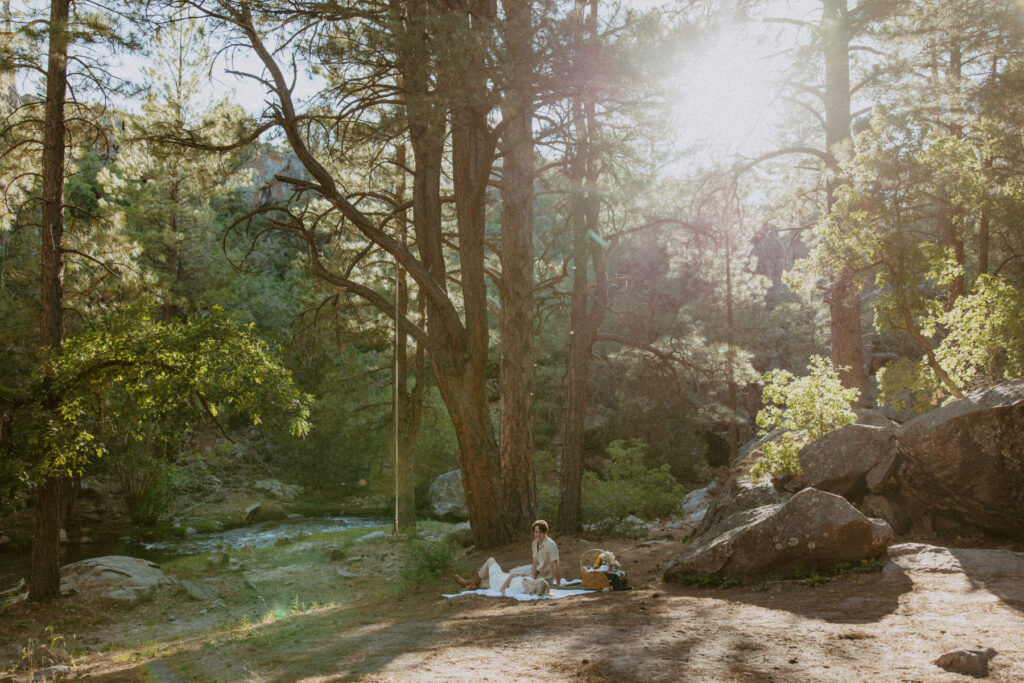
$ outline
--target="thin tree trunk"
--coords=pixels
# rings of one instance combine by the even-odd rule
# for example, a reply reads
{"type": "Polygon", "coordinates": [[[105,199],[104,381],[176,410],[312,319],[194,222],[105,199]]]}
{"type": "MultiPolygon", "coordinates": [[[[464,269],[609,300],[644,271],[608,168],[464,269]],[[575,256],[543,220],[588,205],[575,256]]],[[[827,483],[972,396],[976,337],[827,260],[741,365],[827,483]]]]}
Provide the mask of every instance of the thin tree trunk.
{"type": "Polygon", "coordinates": [[[595,338],[604,316],[607,300],[606,256],[601,245],[591,237],[598,234],[600,205],[596,191],[598,168],[593,145],[597,122],[592,86],[585,78],[585,67],[594,62],[597,36],[597,0],[577,0],[582,52],[579,56],[579,73],[577,80],[580,95],[575,105],[576,154],[570,166],[570,183],[573,189],[570,208],[573,231],[573,285],[570,318],[571,325],[566,378],[566,401],[563,419],[563,444],[560,474],[560,489],[557,527],[564,533],[577,533],[582,527],[581,493],[584,428],[587,405],[588,366],[595,338]],[[592,259],[595,283],[593,301],[589,300],[589,268],[592,259]],[[584,21],[583,12],[588,4],[590,12],[584,21]]]}
{"type": "MultiPolygon", "coordinates": [[[[407,359],[408,347],[407,336],[396,323],[394,357],[394,391],[393,401],[394,413],[393,466],[395,481],[395,532],[402,533],[415,530],[415,487],[413,443],[415,436],[409,434],[411,425],[409,421],[410,399],[407,383],[408,365],[407,359]]],[[[395,321],[405,319],[408,315],[408,285],[404,269],[396,261],[395,284],[395,321]]],[[[397,199],[400,204],[405,204],[406,184],[405,178],[406,148],[404,143],[397,148],[396,159],[399,175],[397,199]]],[[[404,209],[399,218],[400,238],[404,246],[407,242],[407,217],[404,209]]]]}
{"type": "MultiPolygon", "coordinates": [[[[42,178],[41,278],[40,283],[41,305],[40,344],[53,353],[59,352],[62,340],[63,282],[63,193],[65,150],[65,105],[67,78],[68,29],[70,0],[53,0],[50,13],[47,77],[47,96],[44,113],[43,150],[41,164],[42,178]]],[[[34,601],[50,601],[59,597],[59,536],[61,521],[63,478],[53,473],[38,487],[34,524],[30,577],[30,599],[34,601]]]]}
{"type": "Polygon", "coordinates": [[[527,0],[505,0],[505,40],[511,79],[502,107],[502,119],[507,122],[503,143],[502,194],[501,287],[500,329],[501,343],[500,370],[501,411],[499,444],[509,523],[515,529],[528,529],[536,516],[536,503],[533,452],[534,445],[533,268],[534,193],[533,189],[534,155],[532,127],[533,115],[532,1],[527,0]]]}
{"type": "MultiPolygon", "coordinates": [[[[842,183],[838,161],[844,148],[851,143],[851,130],[849,52],[850,33],[847,0],[823,0],[822,34],[824,39],[826,148],[832,158],[827,171],[827,208],[830,212],[835,202],[835,191],[842,183]]],[[[865,380],[863,365],[863,351],[860,292],[851,272],[843,272],[832,285],[827,298],[830,312],[831,354],[833,363],[839,370],[839,377],[844,385],[863,391],[865,380]]]]}

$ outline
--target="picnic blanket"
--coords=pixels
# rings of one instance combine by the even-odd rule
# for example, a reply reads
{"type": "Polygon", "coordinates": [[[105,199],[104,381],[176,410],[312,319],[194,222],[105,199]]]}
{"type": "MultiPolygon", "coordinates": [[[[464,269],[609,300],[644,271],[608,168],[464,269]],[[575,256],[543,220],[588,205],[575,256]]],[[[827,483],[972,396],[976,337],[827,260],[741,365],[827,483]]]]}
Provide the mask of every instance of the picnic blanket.
{"type": "MultiPolygon", "coordinates": [[[[595,592],[594,591],[585,589],[578,589],[556,588],[552,587],[548,595],[544,596],[521,594],[511,594],[503,595],[498,588],[470,590],[460,592],[452,594],[445,594],[444,597],[449,598],[453,598],[470,595],[480,595],[490,597],[505,597],[514,599],[518,601],[530,601],[544,599],[556,599],[595,592]]],[[[578,585],[582,582],[578,579],[566,582],[565,580],[560,586],[569,586],[578,585]]]]}

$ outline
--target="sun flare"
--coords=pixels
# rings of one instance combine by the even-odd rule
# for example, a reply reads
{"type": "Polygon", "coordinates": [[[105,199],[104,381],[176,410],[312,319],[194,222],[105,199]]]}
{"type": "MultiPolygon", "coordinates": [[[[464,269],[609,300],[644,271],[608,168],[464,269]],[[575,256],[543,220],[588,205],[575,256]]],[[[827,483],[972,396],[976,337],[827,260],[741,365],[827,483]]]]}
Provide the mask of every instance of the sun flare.
{"type": "Polygon", "coordinates": [[[777,91],[781,68],[768,49],[758,43],[747,33],[735,26],[720,33],[686,61],[684,67],[669,84],[673,91],[674,117],[682,139],[687,144],[696,144],[718,152],[731,153],[744,153],[759,149],[768,144],[779,114],[777,91]]]}

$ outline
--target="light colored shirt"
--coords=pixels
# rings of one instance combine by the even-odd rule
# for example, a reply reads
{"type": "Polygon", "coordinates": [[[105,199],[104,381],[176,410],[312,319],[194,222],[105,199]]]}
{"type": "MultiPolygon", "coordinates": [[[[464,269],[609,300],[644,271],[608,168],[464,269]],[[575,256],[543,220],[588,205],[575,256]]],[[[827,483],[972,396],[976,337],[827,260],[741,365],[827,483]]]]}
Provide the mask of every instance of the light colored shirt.
{"type": "Polygon", "coordinates": [[[536,539],[532,542],[532,556],[537,566],[537,577],[546,579],[550,582],[554,582],[554,570],[552,564],[559,559],[557,546],[551,538],[546,536],[544,540],[538,547],[538,543],[536,539]]]}

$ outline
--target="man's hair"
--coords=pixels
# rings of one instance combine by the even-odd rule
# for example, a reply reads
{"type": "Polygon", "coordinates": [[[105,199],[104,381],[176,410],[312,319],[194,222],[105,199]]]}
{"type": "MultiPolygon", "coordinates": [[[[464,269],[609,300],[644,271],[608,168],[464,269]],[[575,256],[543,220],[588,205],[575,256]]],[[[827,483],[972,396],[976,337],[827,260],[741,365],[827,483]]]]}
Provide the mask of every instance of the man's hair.
{"type": "Polygon", "coordinates": [[[524,593],[530,595],[545,596],[550,593],[550,583],[545,579],[541,578],[537,578],[527,587],[525,588],[524,593]]]}
{"type": "Polygon", "coordinates": [[[542,532],[546,534],[549,530],[549,526],[547,522],[543,520],[538,520],[533,523],[532,528],[537,529],[539,528],[542,532]]]}

